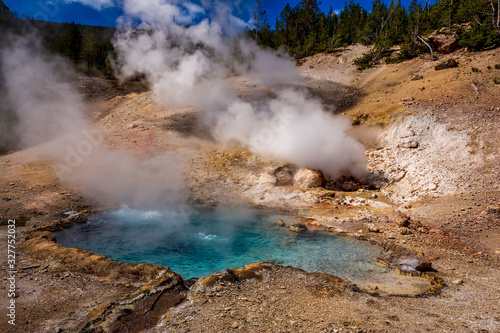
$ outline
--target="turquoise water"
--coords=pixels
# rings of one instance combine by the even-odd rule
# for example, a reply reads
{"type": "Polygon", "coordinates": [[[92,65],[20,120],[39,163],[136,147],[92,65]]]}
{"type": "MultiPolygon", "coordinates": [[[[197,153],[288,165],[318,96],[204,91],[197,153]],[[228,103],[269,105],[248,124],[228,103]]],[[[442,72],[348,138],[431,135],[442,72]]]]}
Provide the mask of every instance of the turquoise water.
{"type": "Polygon", "coordinates": [[[380,253],[381,248],[368,243],[319,231],[308,231],[304,233],[294,233],[285,228],[273,225],[279,216],[267,214],[257,210],[237,209],[189,210],[189,212],[149,211],[134,210],[125,207],[119,210],[104,212],[92,215],[87,223],[74,226],[56,233],[57,241],[67,247],[77,247],[106,256],[117,261],[141,263],[145,262],[167,266],[186,279],[205,276],[226,268],[237,268],[251,263],[264,261],[286,266],[290,265],[311,272],[321,272],[334,275],[352,281],[364,280],[374,273],[384,273],[386,268],[374,262],[375,257],[380,253]]]}

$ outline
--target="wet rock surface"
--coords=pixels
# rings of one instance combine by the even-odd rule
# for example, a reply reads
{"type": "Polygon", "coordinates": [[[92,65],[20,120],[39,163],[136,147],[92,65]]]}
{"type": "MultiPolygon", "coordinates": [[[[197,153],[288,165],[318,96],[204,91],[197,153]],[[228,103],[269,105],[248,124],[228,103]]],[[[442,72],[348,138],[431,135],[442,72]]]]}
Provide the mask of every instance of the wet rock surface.
{"type": "Polygon", "coordinates": [[[281,227],[285,227],[286,225],[286,223],[281,219],[273,223],[276,225],[281,227]]]}
{"type": "Polygon", "coordinates": [[[414,273],[432,271],[432,261],[422,253],[415,253],[403,247],[399,246],[395,244],[390,244],[385,247],[383,253],[376,259],[386,263],[391,266],[398,267],[401,271],[405,272],[414,273]]]}
{"type": "Polygon", "coordinates": [[[297,232],[297,233],[304,232],[308,230],[306,225],[301,223],[293,223],[289,228],[290,231],[297,232]]]}

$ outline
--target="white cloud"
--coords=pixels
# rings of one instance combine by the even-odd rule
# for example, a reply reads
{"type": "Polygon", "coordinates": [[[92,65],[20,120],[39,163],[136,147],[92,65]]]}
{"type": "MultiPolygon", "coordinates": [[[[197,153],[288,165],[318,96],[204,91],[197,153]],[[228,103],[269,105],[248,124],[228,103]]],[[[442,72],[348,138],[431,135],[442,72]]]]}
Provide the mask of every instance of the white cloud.
{"type": "Polygon", "coordinates": [[[140,19],[144,23],[170,23],[174,22],[174,18],[181,16],[181,10],[178,0],[171,0],[167,1],[163,0],[144,0],[140,1],[132,0],[124,0],[123,5],[124,12],[129,16],[140,19]]]}
{"type": "Polygon", "coordinates": [[[76,3],[74,2],[80,3],[84,5],[92,7],[95,9],[100,11],[104,8],[111,7],[115,6],[115,1],[113,0],[63,0],[64,2],[69,3],[76,3]]]}

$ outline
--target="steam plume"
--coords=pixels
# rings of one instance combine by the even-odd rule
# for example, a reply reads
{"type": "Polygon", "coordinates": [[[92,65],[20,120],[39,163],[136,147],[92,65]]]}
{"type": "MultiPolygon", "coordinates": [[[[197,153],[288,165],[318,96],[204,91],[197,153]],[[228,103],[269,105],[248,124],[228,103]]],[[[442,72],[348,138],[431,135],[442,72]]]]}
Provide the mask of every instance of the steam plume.
{"type": "Polygon", "coordinates": [[[23,148],[37,145],[37,149],[42,157],[53,160],[56,165],[55,171],[61,180],[82,190],[85,194],[101,203],[146,207],[163,206],[177,203],[182,184],[176,157],[171,154],[158,155],[146,159],[137,157],[129,153],[112,150],[105,146],[103,133],[91,127],[85,116],[82,98],[72,84],[68,83],[69,78],[76,79],[64,59],[44,52],[38,43],[16,43],[2,51],[2,69],[6,90],[6,103],[15,111],[18,121],[13,130],[19,139],[19,146],[23,148]]]}
{"type": "Polygon", "coordinates": [[[52,62],[47,61],[48,55],[40,53],[41,47],[36,43],[30,50],[26,43],[14,42],[13,47],[2,50],[2,68],[4,79],[4,83],[7,93],[5,102],[16,112],[17,123],[14,129],[15,134],[20,140],[19,145],[25,148],[52,139],[65,133],[81,130],[86,126],[86,122],[81,111],[83,106],[82,99],[72,86],[65,82],[71,78],[69,68],[64,60],[60,58],[52,62]]]}
{"type": "Polygon", "coordinates": [[[226,3],[205,1],[212,16],[189,26],[181,23],[208,12],[197,5],[181,5],[178,1],[152,0],[138,2],[130,0],[124,0],[125,16],[120,20],[124,27],[116,36],[114,43],[118,54],[118,70],[122,78],[142,72],[151,84],[156,100],[165,107],[180,107],[191,105],[202,112],[202,120],[210,129],[215,139],[224,144],[238,143],[249,147],[254,153],[285,160],[299,165],[321,170],[333,179],[345,173],[359,177],[363,176],[366,170],[363,146],[349,134],[351,127],[348,120],[327,114],[319,101],[312,99],[299,85],[300,77],[293,61],[287,56],[260,48],[255,42],[233,34],[237,28],[230,22],[237,22],[226,3]],[[252,100],[245,100],[237,96],[233,88],[234,84],[229,78],[239,76],[264,86],[272,92],[272,97],[262,97],[252,100]],[[144,22],[138,27],[132,27],[126,22],[134,22],[138,19],[144,22]]]}

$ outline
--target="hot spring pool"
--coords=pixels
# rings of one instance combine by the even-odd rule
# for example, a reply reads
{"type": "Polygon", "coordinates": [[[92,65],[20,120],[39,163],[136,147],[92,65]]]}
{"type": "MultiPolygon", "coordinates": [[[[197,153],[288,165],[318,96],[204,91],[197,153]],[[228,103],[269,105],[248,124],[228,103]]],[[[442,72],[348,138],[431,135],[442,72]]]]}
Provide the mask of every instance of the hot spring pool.
{"type": "Polygon", "coordinates": [[[267,214],[260,211],[244,209],[225,209],[202,210],[190,215],[158,211],[143,211],[124,208],[118,210],[98,213],[90,216],[88,222],[55,233],[58,242],[67,247],[77,247],[106,256],[117,261],[140,263],[144,262],[166,266],[186,279],[205,276],[226,268],[237,268],[251,263],[264,261],[282,265],[289,265],[311,272],[320,272],[334,275],[356,283],[369,279],[374,274],[386,272],[388,269],[374,261],[382,248],[365,242],[324,232],[311,230],[303,233],[296,233],[272,224],[281,216],[267,214]]]}

